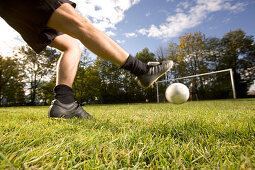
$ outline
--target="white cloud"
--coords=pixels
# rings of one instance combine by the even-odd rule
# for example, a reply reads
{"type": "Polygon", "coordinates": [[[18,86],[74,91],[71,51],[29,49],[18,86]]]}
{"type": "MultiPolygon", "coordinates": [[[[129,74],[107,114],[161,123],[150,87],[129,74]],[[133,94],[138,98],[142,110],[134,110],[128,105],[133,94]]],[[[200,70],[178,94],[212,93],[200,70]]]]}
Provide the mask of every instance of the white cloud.
{"type": "Polygon", "coordinates": [[[231,19],[227,17],[223,19],[222,23],[226,23],[230,21],[231,19]]]}
{"type": "Polygon", "coordinates": [[[179,36],[182,32],[190,28],[192,28],[200,24],[207,18],[208,14],[218,11],[226,10],[228,11],[235,12],[239,12],[243,10],[246,5],[245,3],[239,3],[231,4],[232,0],[196,0],[196,4],[192,6],[190,6],[190,4],[183,2],[179,3],[178,7],[182,9],[177,10],[177,14],[167,17],[166,21],[160,25],[159,26],[153,25],[150,26],[150,28],[146,29],[145,28],[138,30],[138,33],[151,37],[162,39],[167,39],[179,36]],[[186,13],[182,11],[187,11],[186,13]]]}
{"type": "Polygon", "coordinates": [[[109,36],[116,36],[116,34],[115,33],[111,31],[107,31],[106,34],[109,36]]]}
{"type": "Polygon", "coordinates": [[[117,43],[121,44],[125,43],[125,40],[116,40],[117,43]]]}
{"type": "Polygon", "coordinates": [[[125,37],[129,38],[130,37],[137,37],[137,34],[135,33],[125,33],[125,35],[124,33],[125,37]]]}
{"type": "Polygon", "coordinates": [[[143,35],[146,35],[148,32],[148,30],[144,29],[139,29],[137,32],[143,35]]]}
{"type": "Polygon", "coordinates": [[[188,1],[183,1],[185,2],[181,2],[176,6],[179,7],[184,7],[182,8],[187,9],[190,5],[188,1]]]}
{"type": "Polygon", "coordinates": [[[232,11],[234,13],[236,13],[241,12],[245,10],[245,6],[249,5],[246,3],[237,3],[233,5],[229,4],[231,3],[226,3],[225,7],[224,8],[224,9],[232,11]]]}
{"type": "Polygon", "coordinates": [[[132,3],[132,5],[138,4],[140,1],[141,0],[133,0],[132,3]]]}
{"type": "Polygon", "coordinates": [[[210,30],[214,30],[218,28],[215,26],[210,26],[209,28],[210,30]]]}
{"type": "Polygon", "coordinates": [[[125,16],[124,13],[130,8],[134,5],[139,3],[141,1],[139,0],[103,0],[105,1],[99,0],[72,0],[77,3],[77,10],[83,15],[89,18],[94,25],[101,30],[104,31],[108,29],[116,29],[115,25],[123,20],[125,16]]]}
{"type": "MultiPolygon", "coordinates": [[[[139,3],[141,1],[139,0],[85,0],[71,0],[77,4],[77,8],[76,9],[84,16],[88,17],[95,26],[102,31],[106,32],[107,35],[111,36],[115,36],[115,32],[110,31],[116,29],[115,25],[122,21],[125,17],[125,12],[129,9],[134,5],[139,3]]],[[[12,29],[0,18],[0,26],[1,30],[0,35],[0,54],[3,55],[11,54],[12,50],[19,47],[20,46],[25,44],[21,37],[17,32],[12,29]]]]}
{"type": "Polygon", "coordinates": [[[184,10],[180,8],[176,8],[175,12],[176,11],[178,13],[182,13],[184,10]]]}
{"type": "Polygon", "coordinates": [[[147,17],[151,15],[151,14],[152,13],[148,12],[144,15],[147,17]]]}

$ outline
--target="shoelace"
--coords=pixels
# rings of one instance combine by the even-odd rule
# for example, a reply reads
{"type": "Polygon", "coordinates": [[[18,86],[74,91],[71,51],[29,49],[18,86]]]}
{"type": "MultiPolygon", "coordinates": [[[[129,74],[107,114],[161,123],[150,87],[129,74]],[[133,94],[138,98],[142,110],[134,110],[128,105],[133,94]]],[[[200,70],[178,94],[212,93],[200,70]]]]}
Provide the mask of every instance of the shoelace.
{"type": "Polygon", "coordinates": [[[162,64],[162,62],[148,62],[147,65],[150,66],[156,66],[162,64]]]}
{"type": "Polygon", "coordinates": [[[164,66],[168,66],[168,64],[167,63],[163,65],[163,63],[161,62],[148,62],[147,66],[148,65],[150,67],[149,72],[151,75],[157,73],[162,72],[164,68],[164,66]]]}

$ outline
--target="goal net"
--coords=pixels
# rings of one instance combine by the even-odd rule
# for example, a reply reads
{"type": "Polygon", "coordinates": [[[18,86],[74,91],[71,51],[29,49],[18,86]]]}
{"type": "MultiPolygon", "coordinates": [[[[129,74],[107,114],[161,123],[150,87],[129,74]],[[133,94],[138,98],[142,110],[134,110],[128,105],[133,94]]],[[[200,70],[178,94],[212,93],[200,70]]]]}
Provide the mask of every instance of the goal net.
{"type": "Polygon", "coordinates": [[[195,91],[194,95],[192,95],[193,100],[196,100],[196,94],[199,100],[220,99],[236,98],[232,69],[225,69],[227,70],[223,70],[206,73],[178,78],[165,80],[156,82],[157,94],[157,102],[167,102],[166,100],[165,93],[166,89],[170,84],[175,83],[181,83],[185,84],[189,89],[190,84],[192,83],[196,90],[195,91]]]}

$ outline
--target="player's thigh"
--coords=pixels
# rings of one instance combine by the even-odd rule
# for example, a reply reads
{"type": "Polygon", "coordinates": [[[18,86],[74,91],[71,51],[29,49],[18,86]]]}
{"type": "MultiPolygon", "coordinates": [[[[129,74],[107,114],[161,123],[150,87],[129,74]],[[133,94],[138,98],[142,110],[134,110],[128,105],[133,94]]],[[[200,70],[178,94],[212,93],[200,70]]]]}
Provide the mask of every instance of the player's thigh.
{"type": "Polygon", "coordinates": [[[55,10],[48,21],[47,26],[62,32],[71,36],[75,38],[79,39],[79,36],[86,25],[90,25],[90,22],[85,18],[78,13],[70,4],[66,3],[65,3],[55,10]]]}

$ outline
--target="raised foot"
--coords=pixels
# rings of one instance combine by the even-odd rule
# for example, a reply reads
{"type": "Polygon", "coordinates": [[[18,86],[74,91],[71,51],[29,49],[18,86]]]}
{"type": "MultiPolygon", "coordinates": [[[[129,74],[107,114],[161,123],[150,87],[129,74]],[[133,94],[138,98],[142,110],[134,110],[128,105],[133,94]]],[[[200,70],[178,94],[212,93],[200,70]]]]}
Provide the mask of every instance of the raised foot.
{"type": "Polygon", "coordinates": [[[165,60],[167,61],[157,62],[149,62],[147,63],[148,71],[146,74],[139,76],[136,77],[137,83],[138,81],[138,85],[144,88],[148,88],[152,86],[157,80],[171,69],[173,65],[173,61],[169,60],[165,60]]]}

